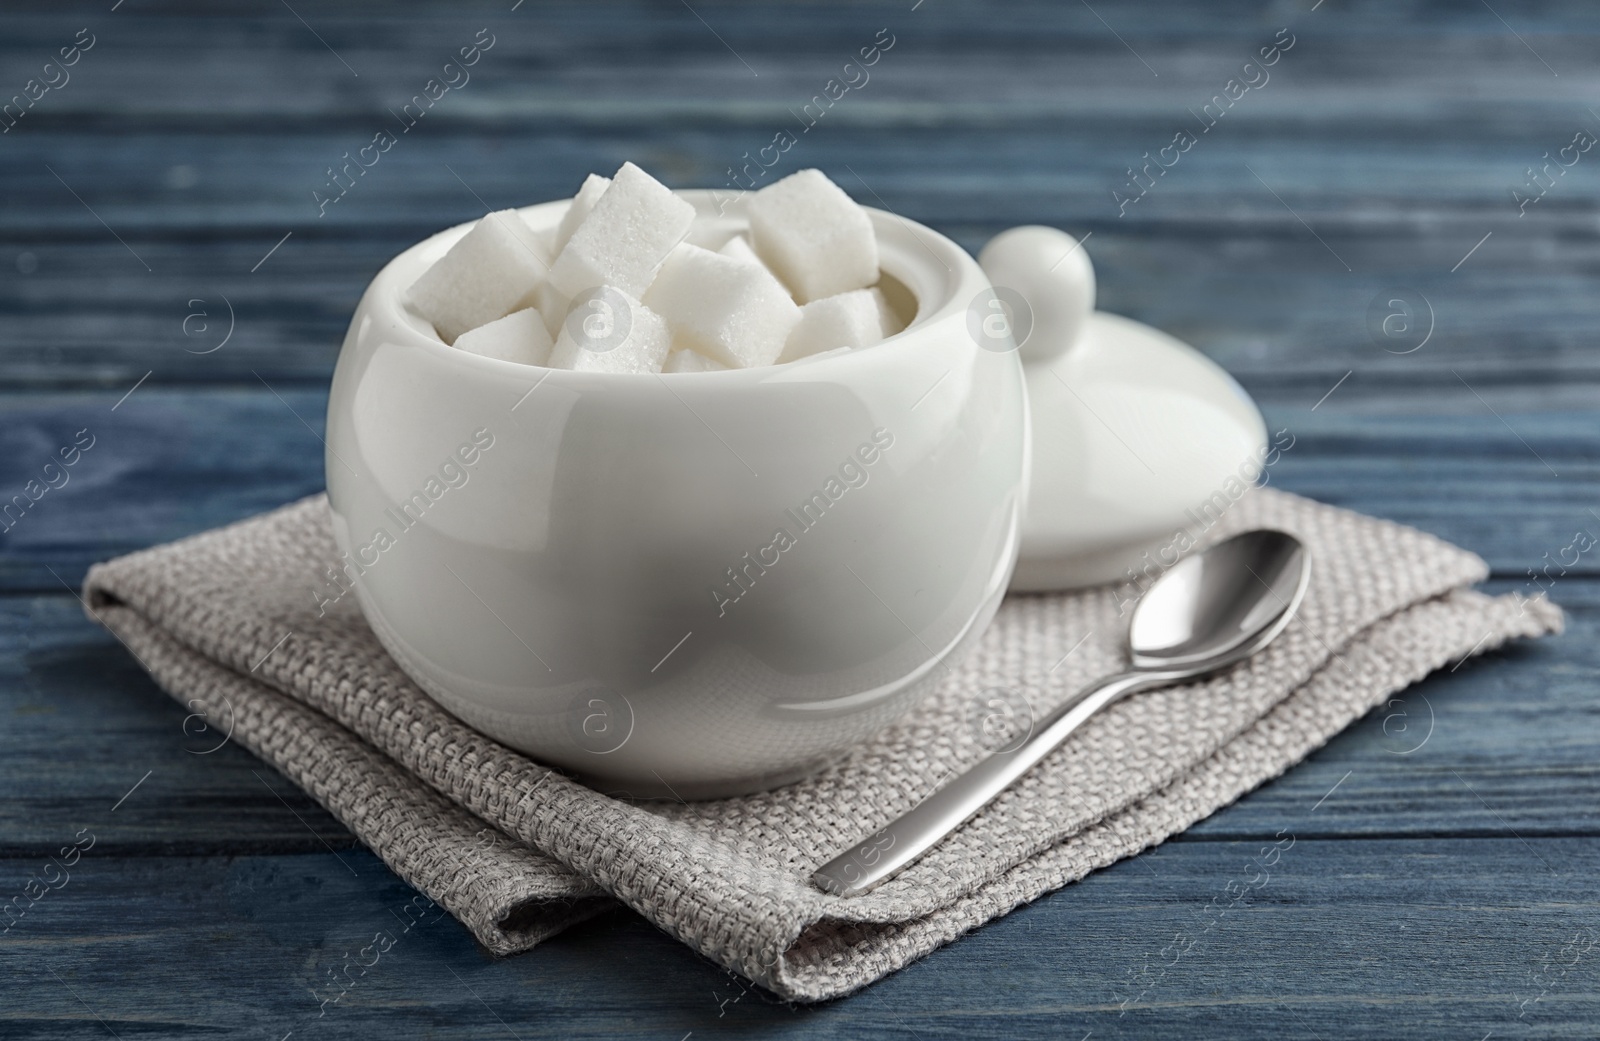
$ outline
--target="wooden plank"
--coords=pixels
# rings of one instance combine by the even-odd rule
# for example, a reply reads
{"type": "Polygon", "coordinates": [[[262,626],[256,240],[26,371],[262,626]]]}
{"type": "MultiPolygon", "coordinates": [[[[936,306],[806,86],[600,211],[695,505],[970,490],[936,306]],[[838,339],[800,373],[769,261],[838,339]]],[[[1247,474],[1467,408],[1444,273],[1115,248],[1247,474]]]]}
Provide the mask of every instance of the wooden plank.
{"type": "MultiPolygon", "coordinates": [[[[896,98],[974,105],[1004,99],[1004,110],[1169,107],[1175,91],[1212,94],[1282,26],[1293,26],[1298,40],[1291,61],[1269,71],[1317,85],[1334,82],[1313,113],[1372,101],[1485,106],[1534,98],[1586,98],[1593,38],[1600,30],[1592,10],[1573,0],[1514,15],[1519,30],[1563,76],[1556,78],[1486,11],[1409,2],[1352,12],[1231,5],[1227,11],[1170,2],[1106,4],[1103,20],[1081,6],[1038,2],[991,6],[949,1],[936,9],[839,4],[707,4],[703,20],[680,6],[605,3],[483,7],[471,12],[364,7],[319,12],[311,20],[326,46],[279,4],[251,3],[227,19],[184,16],[184,6],[88,19],[103,41],[74,70],[74,80],[40,106],[39,120],[82,114],[126,116],[340,115],[373,110],[376,98],[409,97],[481,25],[492,25],[497,40],[450,111],[456,118],[507,109],[548,114],[552,105],[589,114],[616,97],[642,97],[652,117],[670,113],[674,103],[738,112],[809,97],[883,25],[895,35],[896,84],[884,92],[896,98]],[[193,90],[191,78],[162,75],[174,66],[236,78],[231,91],[193,90]],[[1070,100],[1061,85],[1075,78],[1091,87],[1070,100]],[[1502,89],[1490,98],[1475,90],[1489,74],[1502,89]],[[971,63],[964,68],[946,59],[954,51],[971,63]]],[[[86,19],[53,12],[11,15],[1,53],[21,68],[44,62],[86,19]]]]}
{"type": "MultiPolygon", "coordinates": [[[[1600,1009],[1596,985],[1596,905],[1589,882],[1600,865],[1595,839],[1535,839],[1535,854],[1514,838],[1325,842],[1300,836],[1313,823],[1305,806],[1278,825],[1289,846],[1263,874],[1260,842],[1171,844],[1105,871],[999,920],[880,983],[867,995],[819,1007],[791,1007],[755,991],[625,912],[587,923],[522,957],[492,961],[448,918],[401,932],[398,914],[413,894],[367,853],[342,853],[355,875],[329,855],[217,858],[126,858],[92,849],[0,944],[0,964],[12,986],[0,1018],[16,1036],[178,1036],[362,1038],[404,1036],[556,1038],[751,1036],[778,1030],[786,1038],[1190,1037],[1275,1040],[1288,1037],[1586,1037],[1600,1009]],[[312,989],[344,964],[353,959],[346,996],[322,1015],[312,989]],[[382,930],[394,941],[363,976],[353,962],[382,930]]],[[[0,861],[7,890],[20,888],[44,863],[32,858],[0,861]]]]}
{"type": "Polygon", "coordinates": [[[131,386],[119,393],[24,397],[6,402],[7,422],[0,429],[0,457],[7,504],[66,446],[89,443],[59,489],[46,490],[0,537],[0,587],[60,590],[64,584],[75,588],[92,561],[172,539],[274,507],[322,489],[324,394],[289,390],[279,393],[258,383],[256,390],[223,390],[191,395],[131,386]]]}
{"type": "MultiPolygon", "coordinates": [[[[962,6],[916,12],[868,85],[842,101],[789,158],[826,167],[855,191],[951,233],[972,250],[1005,225],[1040,220],[1094,235],[1105,306],[1169,329],[1215,355],[1257,393],[1316,394],[1353,369],[1350,398],[1380,384],[1459,409],[1475,391],[1521,410],[1584,404],[1595,388],[1595,297],[1582,274],[1594,254],[1594,167],[1582,164],[1523,217],[1509,198],[1528,164],[1572,133],[1595,86],[1584,62],[1554,78],[1484,12],[1443,16],[1424,5],[1399,5],[1358,18],[1296,16],[1306,32],[1274,76],[1121,218],[1110,195],[1143,153],[1164,141],[1270,25],[1253,11],[1223,19],[1168,4],[1113,8],[1120,34],[1159,56],[1167,75],[1150,78],[1090,11],[1038,4],[999,15],[962,6]],[[1401,283],[1423,291],[1437,314],[1432,350],[1386,355],[1366,332],[1368,305],[1401,283]],[[1451,271],[1489,233],[1464,270],[1451,271]]],[[[764,144],[873,18],[838,7],[714,9],[728,39],[769,61],[765,76],[751,77],[687,11],[616,14],[604,6],[540,8],[536,31],[508,30],[464,88],[321,218],[311,197],[332,161],[391,119],[388,102],[427,67],[456,16],[328,15],[328,32],[348,35],[370,64],[362,86],[282,7],[259,6],[256,21],[139,16],[117,21],[71,83],[7,138],[0,169],[12,191],[0,210],[0,235],[27,273],[0,286],[0,335],[18,345],[0,361],[0,378],[18,384],[111,386],[157,368],[163,381],[324,379],[355,297],[383,260],[425,233],[496,206],[565,194],[586,171],[640,158],[674,184],[716,185],[740,154],[764,144]],[[192,298],[216,307],[233,300],[241,323],[223,353],[196,355],[212,338],[183,333],[192,298]],[[162,76],[161,54],[204,54],[192,77],[162,76]],[[252,270],[291,231],[265,268],[252,270]]],[[[1523,27],[1558,64],[1595,29],[1593,11],[1568,4],[1523,27]],[[1561,25],[1560,40],[1539,35],[1539,25],[1561,25]]],[[[33,13],[0,48],[22,60],[62,30],[58,14],[33,13]]]]}
{"type": "MultiPolygon", "coordinates": [[[[0,590],[59,590],[63,582],[75,586],[89,563],[243,518],[322,489],[324,391],[266,388],[257,382],[254,389],[174,390],[142,386],[117,405],[127,391],[0,396],[0,488],[7,503],[82,429],[95,439],[62,488],[49,491],[0,537],[0,590]]],[[[1495,414],[1473,399],[1468,414],[1453,416],[1386,416],[1333,410],[1338,394],[1320,409],[1268,407],[1270,425],[1296,438],[1269,475],[1279,486],[1329,502],[1421,527],[1484,555],[1499,572],[1518,578],[1569,543],[1577,530],[1600,531],[1592,491],[1600,474],[1600,431],[1587,414],[1495,414]]]]}
{"type": "MultiPolygon", "coordinates": [[[[1331,837],[1426,835],[1550,837],[1593,833],[1600,824],[1600,756],[1587,745],[1600,731],[1587,722],[1592,708],[1600,705],[1600,655],[1595,652],[1600,626],[1600,582],[1569,576],[1549,583],[1548,594],[1568,612],[1566,633],[1461,662],[1394,696],[1288,774],[1185,833],[1178,841],[1256,837],[1271,832],[1272,822],[1332,791],[1318,811],[1316,835],[1331,837]]],[[[1537,594],[1533,583],[1498,580],[1486,585],[1489,592],[1537,594]]]]}
{"type": "MultiPolygon", "coordinates": [[[[1579,530],[1600,534],[1594,492],[1599,475],[1594,437],[1600,435],[1591,413],[1549,414],[1497,413],[1482,401],[1469,399],[1472,411],[1461,415],[1390,415],[1332,410],[1343,387],[1320,409],[1267,407],[1268,426],[1297,438],[1269,475],[1279,486],[1316,499],[1409,524],[1434,533],[1484,556],[1497,574],[1527,582],[1527,572],[1555,560],[1579,530]]],[[[1578,560],[1577,569],[1597,573],[1592,560],[1578,560]]]]}
{"type": "MultiPolygon", "coordinates": [[[[1363,253],[1377,257],[1375,269],[1331,280],[1321,248],[1288,229],[1233,229],[1212,237],[1078,220],[1080,213],[1039,214],[1019,207],[1000,223],[938,225],[973,252],[1006,224],[1052,219],[1091,238],[1103,308],[1151,322],[1209,353],[1263,400],[1314,403],[1347,372],[1355,373],[1326,407],[1384,409],[1388,398],[1408,410],[1481,411],[1475,392],[1504,412],[1592,407],[1600,377],[1600,342],[1592,334],[1600,309],[1586,272],[1594,240],[1552,228],[1503,230],[1454,276],[1445,268],[1474,244],[1470,233],[1397,230],[1367,238],[1363,253]],[[1415,354],[1389,354],[1367,332],[1367,307],[1380,293],[1402,285],[1424,292],[1435,313],[1435,336],[1415,354]],[[1438,257],[1435,274],[1418,276],[1418,257],[1438,257]]],[[[214,241],[140,241],[135,247],[155,270],[148,274],[102,229],[100,240],[27,237],[15,243],[9,262],[26,253],[31,274],[0,280],[0,381],[9,387],[125,389],[149,370],[154,384],[257,383],[255,372],[272,382],[326,383],[356,302],[372,274],[426,229],[317,237],[299,231],[251,273],[282,237],[243,231],[214,241]]]]}
{"type": "MultiPolygon", "coordinates": [[[[75,79],[31,111],[0,160],[30,202],[7,216],[35,228],[96,228],[39,161],[54,159],[69,183],[80,170],[110,192],[98,205],[115,227],[264,220],[263,200],[282,199],[295,222],[326,165],[382,127],[403,128],[390,114],[434,69],[451,26],[473,25],[477,16],[387,17],[372,11],[317,19],[368,67],[358,79],[288,12],[263,4],[260,19],[180,19],[141,15],[108,24],[106,45],[84,56],[75,79]],[[201,53],[207,61],[185,78],[161,74],[177,56],[201,53]],[[217,195],[217,166],[236,165],[240,191],[217,195]],[[98,135],[112,125],[130,144],[107,156],[98,135]],[[294,112],[298,141],[286,142],[284,112],[294,112]]],[[[1555,38],[1523,26],[1569,75],[1554,78],[1483,11],[1449,19],[1419,3],[1349,17],[1290,17],[1305,38],[1275,66],[1276,71],[1130,213],[1136,223],[1159,211],[1176,222],[1211,221],[1214,212],[1191,204],[1212,170],[1252,188],[1227,222],[1261,211],[1288,220],[1239,168],[1253,158],[1281,193],[1317,220],[1429,220],[1429,208],[1468,198],[1513,217],[1507,197],[1528,163],[1570,137],[1594,86],[1585,34],[1597,32],[1592,12],[1569,3],[1536,25],[1561,27],[1555,38]]],[[[1082,190],[1102,217],[1128,165],[1167,140],[1254,50],[1275,23],[1252,12],[1224,19],[1169,4],[1117,7],[1118,34],[1087,9],[1033,3],[1000,14],[959,4],[895,19],[895,43],[867,82],[833,108],[804,146],[828,163],[827,138],[848,138],[845,154],[867,162],[874,148],[916,147],[920,161],[887,170],[949,181],[959,194],[1046,199],[1082,190]],[[1167,73],[1150,77],[1123,43],[1137,39],[1167,73]]],[[[573,163],[575,151],[615,158],[655,154],[674,183],[719,184],[727,165],[781,127],[802,128],[790,111],[813,95],[879,21],[845,6],[717,8],[718,33],[687,11],[626,9],[628,18],[594,6],[538,8],[529,20],[510,19],[460,92],[447,96],[403,144],[471,160],[473,142],[505,156],[527,202],[527,171],[572,184],[594,163],[573,163]],[[755,55],[767,74],[754,77],[724,41],[755,55]]],[[[20,63],[63,33],[58,15],[26,17],[10,44],[20,63]]],[[[973,208],[942,198],[931,209],[949,219],[973,208]]],[[[374,207],[434,226],[410,199],[406,208],[374,207]]],[[[1533,217],[1571,202],[1567,182],[1533,217]]],[[[372,178],[404,165],[396,149],[372,178]]]]}
{"type": "Polygon", "coordinates": [[[114,638],[86,618],[76,597],[64,593],[48,597],[0,599],[0,717],[7,721],[0,733],[1,786],[9,794],[0,806],[0,855],[47,857],[59,848],[58,836],[95,821],[95,833],[105,848],[136,855],[345,850],[357,846],[352,836],[308,796],[229,739],[225,722],[211,728],[158,688],[134,658],[114,638]]]}
{"type": "MultiPolygon", "coordinates": [[[[1462,116],[1437,128],[1426,113],[1382,123],[1342,121],[1326,124],[1248,114],[1197,144],[1125,212],[1111,192],[1129,193],[1127,168],[1171,140],[1185,107],[1173,114],[1077,116],[1007,127],[982,118],[950,124],[923,119],[820,123],[807,135],[791,115],[743,126],[722,118],[688,128],[645,119],[620,127],[552,126],[537,120],[506,127],[422,125],[347,178],[342,200],[322,209],[311,194],[337,195],[327,168],[397,123],[382,109],[363,128],[303,127],[211,132],[184,128],[124,131],[123,146],[108,152],[101,131],[66,128],[8,139],[0,165],[19,200],[0,212],[0,230],[9,236],[68,233],[105,240],[107,224],[130,242],[179,233],[213,236],[221,229],[249,229],[260,235],[292,229],[436,228],[483,213],[483,205],[522,205],[568,195],[587,171],[613,169],[627,158],[646,165],[675,187],[727,187],[730,166],[786,129],[796,136],[769,176],[807,165],[821,166],[856,194],[930,223],[999,222],[1021,211],[1144,227],[1156,221],[1199,236],[1261,227],[1298,234],[1329,276],[1348,273],[1306,230],[1305,220],[1336,248],[1349,238],[1461,221],[1462,250],[1438,256],[1445,273],[1486,230],[1553,234],[1565,220],[1571,233],[1591,239],[1594,231],[1570,223],[1593,210],[1596,183],[1592,165],[1579,164],[1521,217],[1510,189],[1524,187],[1524,169],[1586,125],[1562,106],[1540,116],[1519,113],[1497,128],[1462,116]]],[[[1343,257],[1355,269],[1393,262],[1393,257],[1343,257]]]]}

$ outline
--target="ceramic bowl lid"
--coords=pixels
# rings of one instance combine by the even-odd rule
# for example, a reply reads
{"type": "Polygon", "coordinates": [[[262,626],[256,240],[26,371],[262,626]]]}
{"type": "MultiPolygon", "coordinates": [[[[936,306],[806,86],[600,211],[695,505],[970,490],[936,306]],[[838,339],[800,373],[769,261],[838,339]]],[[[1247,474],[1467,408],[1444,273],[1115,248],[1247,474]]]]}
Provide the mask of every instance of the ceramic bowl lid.
{"type": "Polygon", "coordinates": [[[1172,561],[1172,546],[1204,533],[1254,482],[1267,455],[1265,423],[1252,400],[1222,368],[1183,342],[1133,320],[1093,310],[1095,283],[1092,266],[1081,244],[1056,229],[1034,226],[1011,229],[989,242],[979,259],[1000,298],[1006,299],[1025,365],[1032,426],[1031,485],[1013,591],[1064,589],[1123,580],[1141,573],[1148,560],[1172,561]]]}

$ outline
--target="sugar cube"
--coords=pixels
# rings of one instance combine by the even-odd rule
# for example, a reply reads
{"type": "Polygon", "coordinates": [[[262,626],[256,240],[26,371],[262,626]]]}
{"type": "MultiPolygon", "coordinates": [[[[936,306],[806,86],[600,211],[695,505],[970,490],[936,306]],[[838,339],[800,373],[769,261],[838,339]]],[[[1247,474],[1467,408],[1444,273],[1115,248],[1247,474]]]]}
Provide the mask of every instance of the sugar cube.
{"type": "Polygon", "coordinates": [[[506,315],[547,272],[551,262],[548,247],[513,209],[487,214],[409,288],[406,297],[415,310],[430,321],[447,344],[466,331],[506,315]]]}
{"type": "Polygon", "coordinates": [[[536,308],[543,317],[547,329],[552,337],[556,336],[571,306],[571,298],[559,291],[546,279],[535,286],[516,303],[516,309],[536,308]]]}
{"type": "Polygon", "coordinates": [[[806,168],[756,192],[748,207],[752,246],[801,304],[874,284],[879,278],[879,259],[875,235],[868,214],[819,170],[806,168]]]}
{"type": "Polygon", "coordinates": [[[815,300],[802,306],[800,319],[789,336],[784,350],[777,361],[783,363],[842,347],[866,347],[880,342],[884,336],[879,300],[873,289],[859,289],[815,300]]]}
{"type": "Polygon", "coordinates": [[[570,296],[605,284],[634,297],[642,296],[665,257],[687,233],[695,217],[695,208],[632,163],[624,163],[556,257],[548,276],[555,289],[570,296]]]}
{"type": "Polygon", "coordinates": [[[723,255],[762,266],[766,266],[751,246],[745,235],[741,234],[736,234],[720,247],[717,252],[723,255]]]}
{"type": "Polygon", "coordinates": [[[693,349],[677,349],[670,352],[661,372],[670,373],[720,371],[729,370],[728,366],[693,349]]]}
{"type": "Polygon", "coordinates": [[[765,268],[684,243],[672,251],[645,296],[645,302],[664,317],[684,344],[734,368],[760,366],[775,363],[801,312],[783,286],[765,268]]]}
{"type": "Polygon", "coordinates": [[[579,295],[561,328],[549,359],[550,367],[592,372],[637,373],[660,372],[671,345],[671,332],[665,320],[646,305],[613,287],[605,286],[579,295]]]}
{"type": "Polygon", "coordinates": [[[589,174],[571,201],[556,230],[553,246],[557,253],[570,239],[572,234],[588,215],[599,198],[611,183],[611,179],[597,174],[589,174]]]}
{"type": "Polygon", "coordinates": [[[552,338],[539,311],[533,308],[525,308],[461,334],[453,344],[458,349],[483,356],[530,365],[546,365],[552,349],[552,338]]]}

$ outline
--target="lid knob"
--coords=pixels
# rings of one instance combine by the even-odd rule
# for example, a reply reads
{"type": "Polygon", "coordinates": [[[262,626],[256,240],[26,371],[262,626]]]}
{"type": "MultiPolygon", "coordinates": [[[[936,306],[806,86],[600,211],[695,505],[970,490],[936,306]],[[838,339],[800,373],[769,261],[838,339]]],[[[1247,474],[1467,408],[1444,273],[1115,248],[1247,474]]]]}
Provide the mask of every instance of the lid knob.
{"type": "Polygon", "coordinates": [[[1002,298],[1008,289],[1019,295],[1031,311],[1031,316],[1015,316],[1012,326],[1024,335],[1018,349],[1022,360],[1029,364],[1049,362],[1063,355],[1077,341],[1095,305],[1096,281],[1092,264],[1081,242],[1061,230],[1037,224],[1008,229],[990,240],[978,256],[979,263],[1002,298]]]}

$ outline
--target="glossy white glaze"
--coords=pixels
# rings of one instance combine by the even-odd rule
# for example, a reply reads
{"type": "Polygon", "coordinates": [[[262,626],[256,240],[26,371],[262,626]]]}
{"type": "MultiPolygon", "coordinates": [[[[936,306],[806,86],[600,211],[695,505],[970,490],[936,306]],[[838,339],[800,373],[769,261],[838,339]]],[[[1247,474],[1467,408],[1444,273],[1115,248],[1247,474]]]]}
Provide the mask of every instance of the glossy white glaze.
{"type": "Polygon", "coordinates": [[[1057,359],[1079,340],[1095,305],[1096,281],[1093,265],[1083,244],[1057,228],[1030,224],[1009,229],[993,237],[979,254],[979,262],[994,286],[1013,289],[1027,301],[1031,313],[1026,321],[1028,330],[1017,334],[1023,339],[1018,352],[1027,365],[1057,359]]]}
{"type": "Polygon", "coordinates": [[[996,289],[1014,288],[1031,306],[1031,329],[1023,343],[1032,426],[1032,470],[1022,546],[1011,588],[1021,591],[1067,589],[1123,580],[1172,564],[1177,534],[1202,532],[1244,492],[1267,458],[1265,425],[1253,401],[1223,369],[1183,342],[1134,320],[1094,310],[1095,277],[1082,244],[1057,229],[1028,225],[999,234],[981,251],[980,260],[996,289]]]}
{"type": "MultiPolygon", "coordinates": [[[[452,350],[401,303],[403,290],[468,227],[446,230],[398,256],[373,281],[355,314],[336,370],[329,407],[327,473],[337,543],[365,568],[356,587],[361,608],[386,648],[429,695],[479,731],[613,792],[692,798],[755,790],[795,777],[872,733],[910,707],[986,627],[1011,578],[1026,499],[1027,403],[1017,353],[980,349],[967,331],[967,306],[988,284],[977,264],[948,238],[897,217],[872,210],[885,270],[918,304],[909,329],[877,346],[761,369],[658,375],[582,373],[519,365],[452,350]],[[795,514],[814,492],[835,497],[808,527],[795,514]],[[414,493],[422,493],[420,520],[399,515],[414,493]]],[[[566,201],[523,209],[536,229],[555,226],[566,201]]],[[[714,212],[710,193],[689,193],[703,214],[714,212]]]]}

